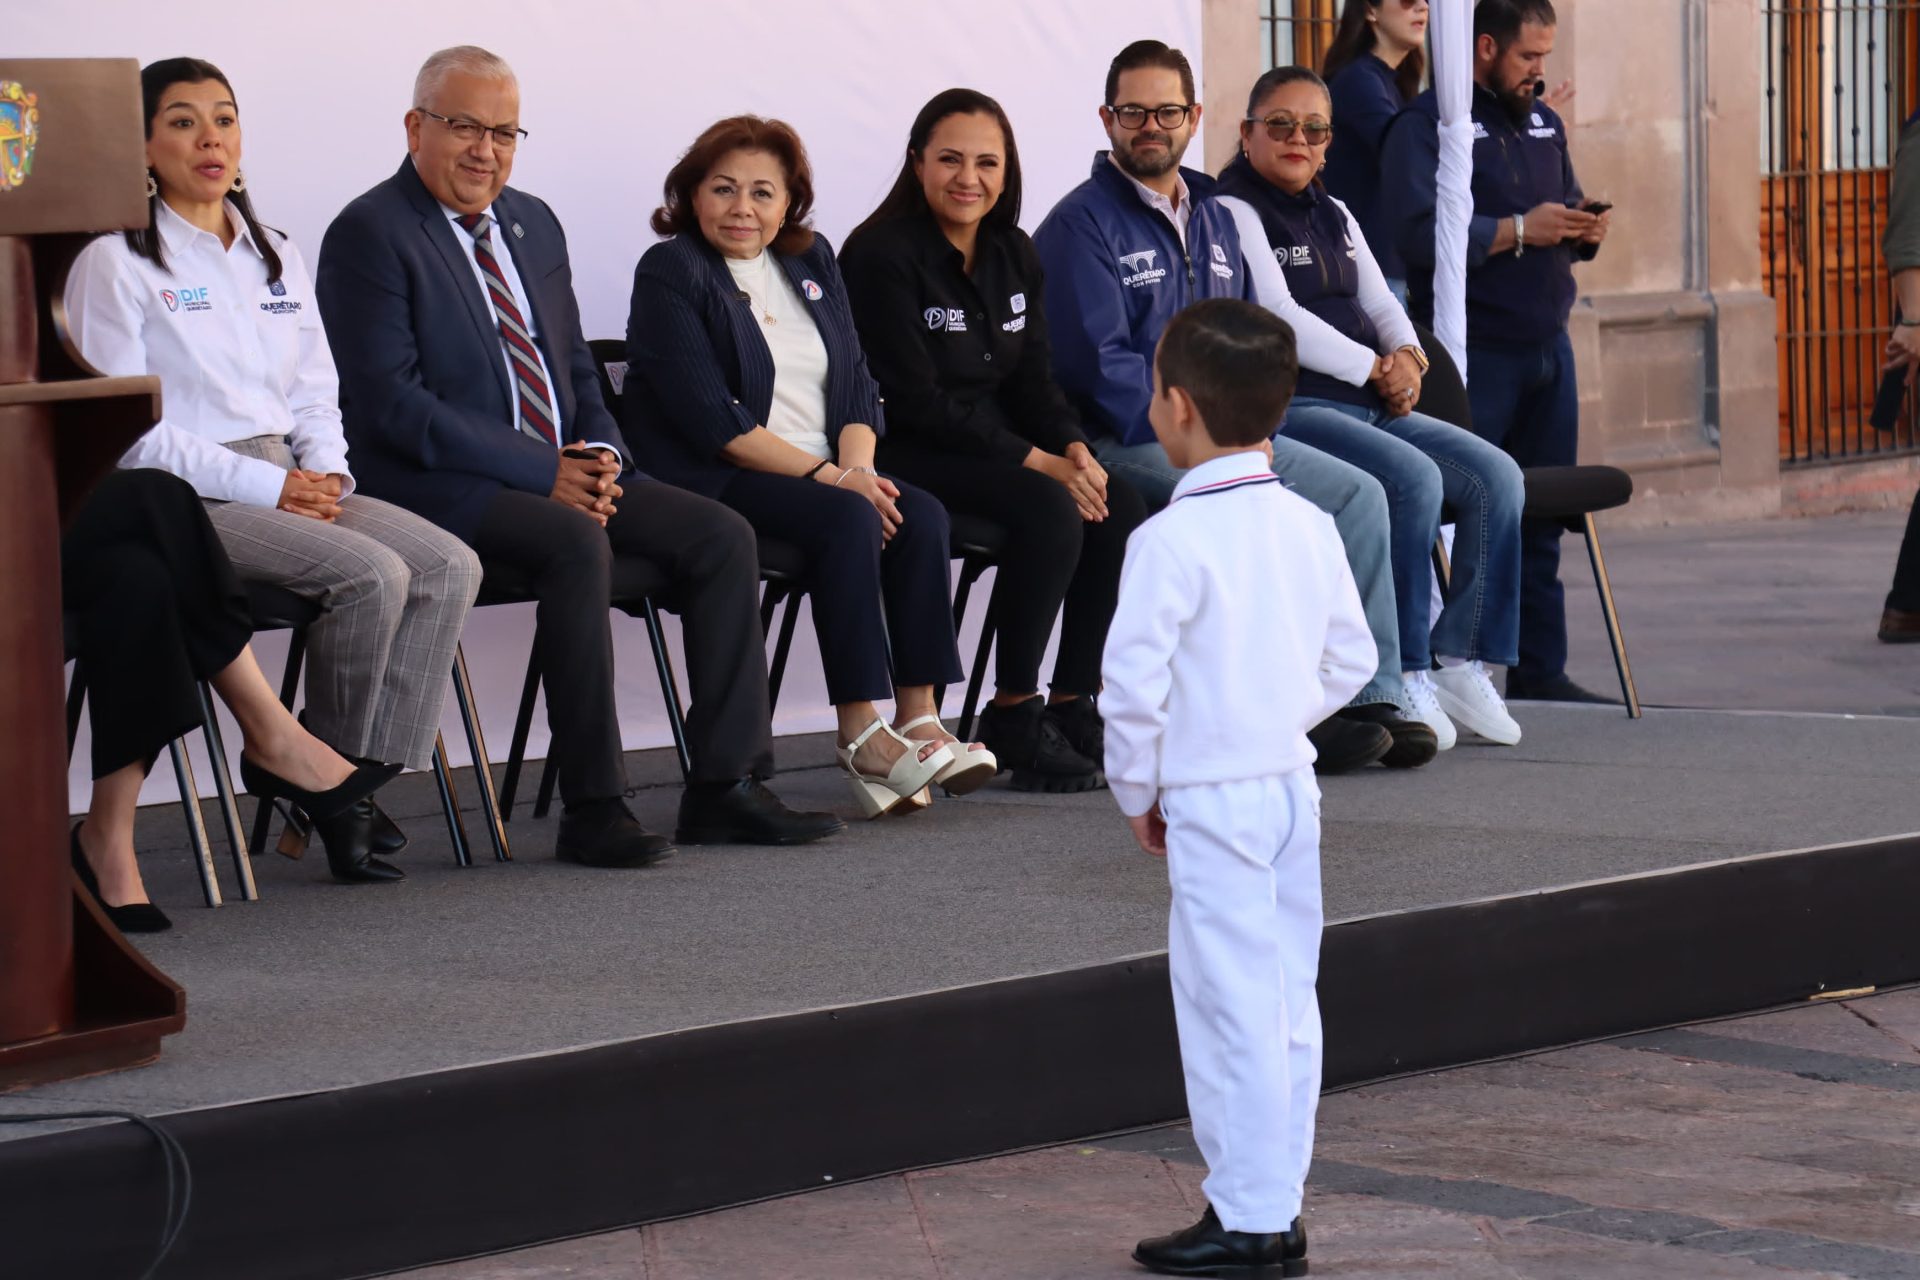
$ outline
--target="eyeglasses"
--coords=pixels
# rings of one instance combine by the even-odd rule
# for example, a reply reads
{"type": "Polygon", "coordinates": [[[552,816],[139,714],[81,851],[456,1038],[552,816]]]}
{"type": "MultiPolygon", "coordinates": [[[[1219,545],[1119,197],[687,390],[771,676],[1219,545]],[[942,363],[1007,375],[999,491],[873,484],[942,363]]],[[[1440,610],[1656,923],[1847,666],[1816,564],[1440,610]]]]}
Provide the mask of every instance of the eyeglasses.
{"type": "Polygon", "coordinates": [[[474,121],[450,118],[420,107],[415,107],[421,114],[445,125],[451,134],[463,144],[470,145],[478,141],[483,134],[491,134],[495,148],[501,150],[511,150],[528,136],[528,131],[523,128],[501,126],[497,127],[484,125],[474,121]]]}
{"type": "Polygon", "coordinates": [[[1193,104],[1167,104],[1152,108],[1131,104],[1127,105],[1109,105],[1109,109],[1121,127],[1130,131],[1142,129],[1150,115],[1162,129],[1171,130],[1180,127],[1194,109],[1193,104]]]}
{"type": "Polygon", "coordinates": [[[1290,116],[1278,114],[1260,119],[1249,117],[1247,123],[1263,125],[1269,139],[1276,142],[1288,142],[1298,130],[1309,146],[1317,147],[1327,145],[1333,133],[1333,127],[1328,121],[1317,119],[1300,119],[1290,116]]]}

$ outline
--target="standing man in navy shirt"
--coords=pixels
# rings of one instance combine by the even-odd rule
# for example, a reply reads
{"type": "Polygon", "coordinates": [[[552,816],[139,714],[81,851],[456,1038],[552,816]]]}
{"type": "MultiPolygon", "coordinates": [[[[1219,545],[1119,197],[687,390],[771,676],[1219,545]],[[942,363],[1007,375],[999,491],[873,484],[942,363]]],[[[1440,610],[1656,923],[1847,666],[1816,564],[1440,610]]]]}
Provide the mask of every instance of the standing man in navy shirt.
{"type": "MultiPolygon", "coordinates": [[[[1475,433],[1505,448],[1522,467],[1572,465],[1577,456],[1578,392],[1567,322],[1576,293],[1572,264],[1593,259],[1609,230],[1610,214],[1586,200],[1573,171],[1563,121],[1538,98],[1545,61],[1553,49],[1557,20],[1550,0],[1480,0],[1475,9],[1473,216],[1469,231],[1466,284],[1469,396],[1475,433]]],[[[1396,246],[1408,266],[1412,316],[1431,326],[1439,112],[1431,89],[1415,100],[1389,131],[1383,152],[1383,199],[1396,246]]],[[[1523,527],[1519,662],[1508,672],[1507,699],[1610,702],[1568,679],[1564,599],[1559,577],[1561,527],[1550,522],[1527,521],[1523,527]]]]}

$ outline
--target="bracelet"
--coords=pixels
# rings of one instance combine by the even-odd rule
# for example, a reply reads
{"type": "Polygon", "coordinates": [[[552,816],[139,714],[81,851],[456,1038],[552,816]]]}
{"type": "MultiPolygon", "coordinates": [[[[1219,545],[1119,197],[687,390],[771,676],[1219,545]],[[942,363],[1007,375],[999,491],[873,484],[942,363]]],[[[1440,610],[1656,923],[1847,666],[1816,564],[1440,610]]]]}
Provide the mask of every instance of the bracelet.
{"type": "Polygon", "coordinates": [[[1523,256],[1525,248],[1524,233],[1524,215],[1516,212],[1513,216],[1515,235],[1515,244],[1514,253],[1517,258],[1523,256]]]}
{"type": "Polygon", "coordinates": [[[1904,319],[1894,321],[1894,328],[1911,328],[1920,327],[1920,319],[1910,320],[1904,319]]]}
{"type": "Polygon", "coordinates": [[[841,474],[835,481],[833,487],[839,487],[840,483],[850,474],[861,473],[874,476],[878,474],[874,468],[867,466],[843,467],[841,474]]]}
{"type": "Polygon", "coordinates": [[[806,479],[812,479],[823,468],[827,465],[830,460],[823,458],[803,474],[801,478],[806,479]]]}

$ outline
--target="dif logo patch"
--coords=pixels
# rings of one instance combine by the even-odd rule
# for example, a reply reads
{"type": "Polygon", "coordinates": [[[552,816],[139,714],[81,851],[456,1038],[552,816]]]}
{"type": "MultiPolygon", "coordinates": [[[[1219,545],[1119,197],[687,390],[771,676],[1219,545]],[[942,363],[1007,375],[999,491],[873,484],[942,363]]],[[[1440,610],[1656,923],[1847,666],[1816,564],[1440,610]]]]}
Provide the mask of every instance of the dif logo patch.
{"type": "Polygon", "coordinates": [[[170,312],[199,312],[210,311],[212,307],[207,286],[177,290],[160,290],[160,298],[170,312]]]}

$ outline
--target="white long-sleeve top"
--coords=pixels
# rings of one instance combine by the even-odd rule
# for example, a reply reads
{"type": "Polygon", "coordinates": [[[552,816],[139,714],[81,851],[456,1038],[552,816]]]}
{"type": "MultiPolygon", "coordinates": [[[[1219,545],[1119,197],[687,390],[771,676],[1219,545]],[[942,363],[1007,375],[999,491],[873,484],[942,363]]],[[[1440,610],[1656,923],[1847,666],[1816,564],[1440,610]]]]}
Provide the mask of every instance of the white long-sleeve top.
{"type": "Polygon", "coordinates": [[[1343,216],[1355,251],[1359,278],[1358,303],[1375,324],[1384,348],[1376,352],[1343,334],[1294,300],[1258,213],[1246,201],[1234,196],[1215,197],[1234,219],[1256,300],[1286,321],[1294,329],[1300,366],[1360,387],[1370,381],[1378,356],[1407,346],[1422,347],[1411,320],[1387,284],[1357,222],[1344,203],[1331,197],[1343,216]]]}
{"type": "Polygon", "coordinates": [[[1377,652],[1333,519],[1280,484],[1260,451],[1225,454],[1185,473],[1167,508],[1147,521],[1130,537],[1103,661],[1106,772],[1113,795],[1128,817],[1148,813],[1164,788],[1285,774],[1311,764],[1316,756],[1305,732],[1343,705],[1376,673],[1377,652]]]}
{"type": "Polygon", "coordinates": [[[237,211],[225,206],[235,234],[230,248],[158,202],[155,220],[167,265],[164,269],[140,257],[119,234],[98,237],[80,252],[69,275],[65,299],[72,337],[85,361],[109,376],[157,375],[161,381],[162,419],[123,455],[120,466],[164,469],[190,482],[202,497],[270,507],[277,506],[287,472],[272,463],[225,449],[225,443],[260,436],[285,435],[299,468],[343,476],[343,495],[353,490],[338,402],[338,379],[303,256],[291,240],[270,231],[283,266],[280,282],[269,285],[266,265],[237,211]]]}

